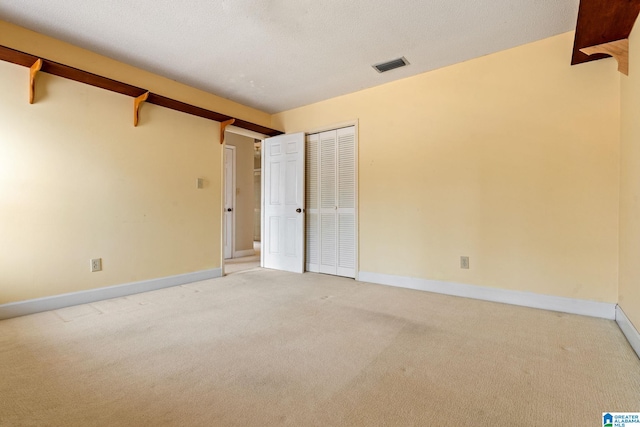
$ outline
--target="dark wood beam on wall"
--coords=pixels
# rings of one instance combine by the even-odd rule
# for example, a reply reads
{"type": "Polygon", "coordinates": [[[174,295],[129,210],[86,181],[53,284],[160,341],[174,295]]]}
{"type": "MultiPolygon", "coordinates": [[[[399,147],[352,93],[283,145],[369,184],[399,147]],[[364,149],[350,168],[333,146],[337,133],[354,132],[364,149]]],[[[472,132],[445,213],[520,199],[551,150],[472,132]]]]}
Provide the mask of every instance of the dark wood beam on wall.
{"type": "MultiPolygon", "coordinates": [[[[0,46],[0,60],[31,68],[38,60],[42,60],[39,72],[43,72],[79,82],[135,98],[139,98],[148,93],[145,102],[215,121],[220,122],[225,122],[235,118],[224,114],[209,110],[150,92],[145,89],[65,65],[3,46],[0,46]]],[[[234,123],[235,126],[269,136],[276,136],[284,132],[242,120],[236,119],[234,123]]]]}
{"type": "Polygon", "coordinates": [[[640,0],[580,0],[571,64],[573,65],[609,57],[610,55],[599,53],[588,55],[580,50],[582,49],[617,41],[628,38],[640,11],[640,0]]]}

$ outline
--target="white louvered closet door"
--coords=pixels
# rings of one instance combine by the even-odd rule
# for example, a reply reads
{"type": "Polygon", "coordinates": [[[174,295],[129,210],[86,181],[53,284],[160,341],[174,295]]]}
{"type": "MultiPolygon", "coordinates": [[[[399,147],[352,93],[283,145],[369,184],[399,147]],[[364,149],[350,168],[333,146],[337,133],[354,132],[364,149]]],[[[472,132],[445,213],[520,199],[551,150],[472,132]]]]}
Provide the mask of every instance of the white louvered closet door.
{"type": "Polygon", "coordinates": [[[319,207],[318,203],[319,197],[319,153],[318,149],[319,145],[319,134],[315,134],[306,136],[306,192],[306,262],[306,270],[312,272],[319,272],[319,264],[320,260],[319,255],[320,248],[319,233],[319,207]]]}
{"type": "Polygon", "coordinates": [[[320,186],[319,203],[319,225],[320,253],[319,271],[322,273],[332,274],[336,275],[337,257],[337,221],[336,174],[337,170],[336,159],[336,131],[327,131],[319,134],[319,182],[320,186]]]}
{"type": "Polygon", "coordinates": [[[356,219],[355,215],[356,199],[356,178],[355,131],[354,126],[307,136],[307,186],[306,190],[307,198],[307,270],[317,272],[355,278],[356,250],[356,219]]]}
{"type": "Polygon", "coordinates": [[[356,244],[355,236],[356,218],[355,214],[356,202],[356,178],[355,131],[354,126],[337,130],[337,188],[337,266],[337,275],[355,278],[356,244]]]}

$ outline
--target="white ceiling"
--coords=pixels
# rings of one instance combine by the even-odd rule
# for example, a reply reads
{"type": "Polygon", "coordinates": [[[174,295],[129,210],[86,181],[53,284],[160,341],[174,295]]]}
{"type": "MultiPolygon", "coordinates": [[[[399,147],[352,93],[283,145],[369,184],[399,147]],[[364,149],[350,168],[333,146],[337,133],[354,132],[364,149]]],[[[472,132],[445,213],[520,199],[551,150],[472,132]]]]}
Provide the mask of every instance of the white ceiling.
{"type": "MultiPolygon", "coordinates": [[[[0,0],[0,19],[40,32],[187,84],[271,113],[278,112],[424,72],[565,32],[575,28],[579,0],[243,0],[0,0]],[[407,67],[379,75],[370,65],[405,55],[410,63],[407,67]]],[[[567,63],[572,58],[568,48],[567,63]]]]}

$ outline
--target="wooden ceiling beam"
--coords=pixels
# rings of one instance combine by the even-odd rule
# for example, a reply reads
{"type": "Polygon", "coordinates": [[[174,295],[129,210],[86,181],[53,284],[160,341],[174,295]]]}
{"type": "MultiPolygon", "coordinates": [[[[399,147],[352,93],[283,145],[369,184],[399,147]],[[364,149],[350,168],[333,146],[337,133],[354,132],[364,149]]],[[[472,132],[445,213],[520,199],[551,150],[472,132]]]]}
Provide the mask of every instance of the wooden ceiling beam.
{"type": "Polygon", "coordinates": [[[640,12],[640,0],[580,0],[571,64],[573,65],[609,57],[612,53],[603,49],[597,52],[591,48],[622,40],[627,39],[640,12]],[[584,52],[585,48],[594,53],[590,55],[584,52]]]}
{"type": "MultiPolygon", "coordinates": [[[[0,60],[31,68],[31,72],[35,81],[35,74],[32,67],[41,60],[39,71],[65,78],[125,95],[140,99],[144,94],[148,93],[146,102],[207,119],[220,122],[228,121],[235,118],[224,114],[209,110],[150,92],[145,89],[65,65],[13,49],[0,45],[0,60]]],[[[242,120],[235,119],[235,126],[269,136],[275,136],[284,133],[278,130],[242,120]]],[[[137,111],[134,104],[134,124],[137,111]]]]}

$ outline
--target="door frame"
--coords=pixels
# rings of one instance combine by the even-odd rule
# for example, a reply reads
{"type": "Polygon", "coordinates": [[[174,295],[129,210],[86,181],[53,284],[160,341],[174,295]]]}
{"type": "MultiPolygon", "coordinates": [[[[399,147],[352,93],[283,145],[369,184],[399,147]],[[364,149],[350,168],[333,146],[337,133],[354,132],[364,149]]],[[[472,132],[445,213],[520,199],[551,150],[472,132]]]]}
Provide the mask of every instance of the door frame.
{"type": "MultiPolygon", "coordinates": [[[[355,170],[356,185],[355,186],[355,237],[356,241],[355,248],[356,267],[355,276],[355,280],[359,282],[360,262],[360,241],[359,237],[360,233],[359,208],[359,119],[349,121],[341,122],[319,127],[304,131],[305,135],[317,133],[352,126],[354,126],[355,138],[355,151],[356,155],[355,170]]],[[[247,130],[231,125],[226,128],[226,132],[229,132],[253,138],[261,141],[260,147],[261,155],[261,246],[264,246],[264,172],[264,141],[268,136],[247,130]]],[[[222,253],[222,268],[224,276],[224,240],[221,241],[222,253]]],[[[260,261],[260,266],[264,268],[264,250],[261,250],[260,261]]],[[[223,189],[224,187],[224,156],[222,156],[222,161],[223,189]]],[[[224,217],[222,223],[222,230],[224,234],[224,217]]],[[[222,202],[224,205],[224,194],[222,194],[222,202]]]]}
{"type": "Polygon", "coordinates": [[[231,179],[232,180],[231,187],[232,194],[231,199],[232,208],[231,217],[232,228],[231,233],[231,255],[229,259],[233,259],[235,253],[236,221],[236,153],[236,147],[224,143],[223,162],[223,239],[222,245],[223,249],[223,261],[226,259],[224,255],[225,244],[224,243],[224,238],[226,235],[226,203],[226,194],[227,186],[225,169],[226,167],[225,157],[227,148],[232,151],[233,155],[231,179]]]}
{"type": "Polygon", "coordinates": [[[265,238],[265,182],[264,178],[265,158],[265,146],[264,142],[267,137],[263,137],[260,141],[260,162],[261,174],[260,178],[261,194],[261,201],[260,224],[261,222],[260,231],[261,235],[260,258],[260,267],[264,269],[265,238]]]}
{"type": "MultiPolygon", "coordinates": [[[[266,137],[266,135],[231,125],[230,125],[225,128],[225,133],[231,133],[256,139],[263,141],[266,137]]],[[[220,204],[224,209],[225,197],[225,184],[224,159],[225,147],[234,147],[232,146],[228,146],[226,142],[221,142],[222,154],[219,161],[220,168],[221,182],[220,204]]],[[[225,270],[224,245],[224,236],[225,228],[224,211],[222,211],[221,221],[218,223],[221,234],[220,247],[220,261],[222,276],[226,275],[225,270]]],[[[234,241],[234,245],[233,249],[235,249],[235,228],[234,231],[233,237],[234,241]]],[[[235,204],[235,190],[234,192],[234,206],[235,204]]],[[[235,214],[235,206],[234,208],[234,216],[235,214]]],[[[235,223],[235,216],[234,218],[234,225],[235,223]]],[[[261,221],[261,228],[262,226],[262,219],[261,221]]]]}
{"type": "MultiPolygon", "coordinates": [[[[260,229],[260,235],[256,236],[255,232],[255,228],[254,231],[254,243],[255,241],[255,237],[257,237],[260,239],[260,243],[261,245],[262,233],[262,199],[261,197],[260,206],[258,209],[260,219],[259,223],[260,229]]],[[[257,174],[259,176],[259,180],[260,192],[262,198],[262,169],[255,169],[254,167],[254,179],[257,174]]],[[[255,219],[256,208],[254,206],[254,212],[253,210],[254,217],[254,221],[255,219]]]]}

